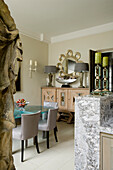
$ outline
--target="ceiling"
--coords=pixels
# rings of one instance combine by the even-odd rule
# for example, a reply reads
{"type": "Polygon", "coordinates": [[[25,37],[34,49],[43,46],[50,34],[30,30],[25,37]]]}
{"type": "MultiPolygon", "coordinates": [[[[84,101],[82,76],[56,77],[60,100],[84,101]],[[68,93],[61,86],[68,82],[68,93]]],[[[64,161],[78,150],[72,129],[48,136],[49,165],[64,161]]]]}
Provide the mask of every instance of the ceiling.
{"type": "Polygon", "coordinates": [[[41,34],[43,40],[43,36],[49,39],[52,37],[60,36],[60,35],[78,31],[97,26],[110,23],[113,23],[113,0],[4,0],[8,6],[11,12],[11,14],[15,21],[17,26],[22,34],[23,33],[36,38],[38,39],[41,34]]]}

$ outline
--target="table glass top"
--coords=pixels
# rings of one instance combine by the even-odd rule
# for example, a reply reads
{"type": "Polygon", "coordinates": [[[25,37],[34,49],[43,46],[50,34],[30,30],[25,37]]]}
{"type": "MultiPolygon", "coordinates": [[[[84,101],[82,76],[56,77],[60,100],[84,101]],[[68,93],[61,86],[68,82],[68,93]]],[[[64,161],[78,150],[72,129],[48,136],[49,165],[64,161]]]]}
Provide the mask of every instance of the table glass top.
{"type": "Polygon", "coordinates": [[[31,105],[33,106],[26,106],[24,111],[19,109],[17,106],[14,110],[14,117],[15,119],[20,118],[21,118],[21,114],[28,114],[37,113],[38,111],[42,111],[41,112],[42,115],[43,113],[48,112],[49,109],[53,107],[39,106],[31,105]]]}

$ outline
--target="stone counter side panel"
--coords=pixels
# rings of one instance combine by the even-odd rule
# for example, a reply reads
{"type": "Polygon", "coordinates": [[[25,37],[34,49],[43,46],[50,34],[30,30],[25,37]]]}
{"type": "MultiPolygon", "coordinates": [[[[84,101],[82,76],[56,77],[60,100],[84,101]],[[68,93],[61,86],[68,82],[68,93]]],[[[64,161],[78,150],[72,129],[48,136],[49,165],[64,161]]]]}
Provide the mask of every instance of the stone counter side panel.
{"type": "Polygon", "coordinates": [[[99,162],[100,158],[100,132],[103,132],[111,134],[113,133],[113,109],[111,104],[110,106],[110,102],[113,101],[113,97],[99,97],[89,96],[87,97],[76,97],[75,104],[75,170],[99,170],[100,164],[99,162]]]}

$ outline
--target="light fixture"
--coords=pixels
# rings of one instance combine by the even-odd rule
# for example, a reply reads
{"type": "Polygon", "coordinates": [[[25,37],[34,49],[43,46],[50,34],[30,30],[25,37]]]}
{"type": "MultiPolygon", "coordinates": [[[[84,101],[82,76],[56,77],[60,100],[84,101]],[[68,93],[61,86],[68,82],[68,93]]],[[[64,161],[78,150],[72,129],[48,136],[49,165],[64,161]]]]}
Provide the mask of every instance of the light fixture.
{"type": "Polygon", "coordinates": [[[88,63],[77,63],[76,62],[74,71],[77,72],[81,73],[80,82],[80,87],[79,85],[80,88],[84,88],[83,83],[83,73],[88,72],[89,71],[89,67],[88,63]]]}
{"type": "Polygon", "coordinates": [[[44,72],[47,73],[48,73],[49,79],[49,81],[48,86],[51,87],[52,87],[52,82],[53,74],[57,72],[57,67],[55,66],[45,66],[44,68],[44,72]]]}
{"type": "Polygon", "coordinates": [[[34,66],[33,65],[33,61],[31,59],[30,62],[29,67],[30,77],[32,77],[32,72],[36,72],[37,70],[37,61],[35,59],[34,66]]]}

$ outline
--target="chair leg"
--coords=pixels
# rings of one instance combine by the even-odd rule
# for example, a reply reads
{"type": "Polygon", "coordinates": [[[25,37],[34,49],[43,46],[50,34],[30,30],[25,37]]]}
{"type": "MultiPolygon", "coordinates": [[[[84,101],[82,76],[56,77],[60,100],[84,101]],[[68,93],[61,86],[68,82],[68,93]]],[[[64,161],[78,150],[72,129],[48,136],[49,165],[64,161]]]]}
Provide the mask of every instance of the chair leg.
{"type": "Polygon", "coordinates": [[[38,153],[40,153],[38,145],[37,136],[35,136],[35,142],[36,148],[38,153]]]}
{"type": "Polygon", "coordinates": [[[47,131],[47,149],[49,149],[49,131],[47,131]]]}
{"type": "Polygon", "coordinates": [[[23,162],[24,150],[24,140],[21,140],[21,162],[23,162]]]}
{"type": "Polygon", "coordinates": [[[56,130],[58,133],[58,129],[56,125],[56,130]]]}
{"type": "Polygon", "coordinates": [[[56,126],[54,129],[54,134],[56,142],[58,142],[57,136],[56,132],[58,131],[56,126]]]}

